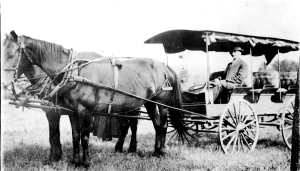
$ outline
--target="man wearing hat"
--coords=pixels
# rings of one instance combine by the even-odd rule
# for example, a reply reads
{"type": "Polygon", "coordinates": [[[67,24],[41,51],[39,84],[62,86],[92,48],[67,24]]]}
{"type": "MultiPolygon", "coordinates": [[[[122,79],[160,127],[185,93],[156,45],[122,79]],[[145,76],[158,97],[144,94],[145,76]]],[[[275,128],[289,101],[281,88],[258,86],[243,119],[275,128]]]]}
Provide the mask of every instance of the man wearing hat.
{"type": "Polygon", "coordinates": [[[246,79],[248,76],[248,66],[246,62],[241,59],[242,54],[244,50],[239,46],[235,46],[231,52],[230,53],[233,59],[233,61],[228,64],[222,76],[219,77],[215,79],[210,83],[215,86],[213,89],[213,96],[214,102],[215,102],[221,92],[225,90],[233,90],[237,84],[244,84],[246,79]]]}

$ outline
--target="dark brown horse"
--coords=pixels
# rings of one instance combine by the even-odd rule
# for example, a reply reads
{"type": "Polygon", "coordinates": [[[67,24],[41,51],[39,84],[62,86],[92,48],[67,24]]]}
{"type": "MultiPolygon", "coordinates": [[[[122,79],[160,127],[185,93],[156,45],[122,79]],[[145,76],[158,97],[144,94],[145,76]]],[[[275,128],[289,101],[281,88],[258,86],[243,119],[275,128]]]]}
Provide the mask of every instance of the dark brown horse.
{"type": "MultiPolygon", "coordinates": [[[[65,111],[61,110],[57,111],[53,110],[47,110],[43,109],[46,114],[49,124],[49,135],[50,147],[51,145],[50,151],[49,162],[56,161],[60,160],[62,156],[62,152],[60,140],[60,136],[59,123],[62,113],[60,112],[64,112],[64,115],[71,115],[70,120],[72,124],[72,113],[69,111],[65,111]]],[[[137,143],[136,139],[137,125],[138,122],[137,119],[131,118],[132,119],[120,118],[116,118],[119,124],[121,129],[118,141],[115,147],[115,152],[122,152],[125,138],[128,132],[130,126],[132,134],[130,144],[128,152],[136,152],[137,143]]],[[[46,75],[38,66],[32,65],[24,71],[18,70],[19,75],[23,73],[30,82],[32,86],[28,87],[30,88],[38,84],[41,79],[46,75]]],[[[59,106],[67,107],[63,102],[61,97],[59,96],[57,102],[59,106]]],[[[38,85],[41,87],[33,87],[35,91],[31,91],[33,95],[40,90],[42,85],[38,85]]],[[[129,115],[134,116],[138,116],[140,112],[134,111],[129,113],[129,115]]],[[[80,53],[79,56],[83,58],[86,57],[90,58],[91,56],[83,56],[87,53],[80,53]]],[[[49,102],[56,103],[54,96],[49,102]]],[[[94,127],[100,126],[93,123],[94,127]]],[[[93,56],[97,57],[100,55],[95,54],[93,56]]],[[[100,115],[95,117],[101,117],[100,115]]],[[[90,53],[93,54],[95,53],[90,53]]]]}
{"type": "MultiPolygon", "coordinates": [[[[152,120],[156,133],[154,154],[159,156],[165,154],[165,141],[167,129],[167,119],[169,114],[172,124],[179,134],[183,134],[186,130],[181,119],[181,111],[165,106],[168,105],[178,108],[182,108],[181,93],[181,89],[179,79],[176,74],[172,69],[157,61],[150,59],[134,59],[118,61],[118,91],[112,88],[115,84],[114,75],[114,67],[109,58],[104,58],[103,60],[91,63],[78,69],[78,75],[79,79],[75,80],[73,87],[62,94],[63,99],[65,103],[70,108],[77,111],[72,124],[73,146],[73,160],[76,165],[80,162],[79,149],[80,139],[82,144],[83,154],[83,164],[87,166],[90,164],[90,160],[88,147],[91,121],[91,117],[96,113],[120,113],[124,113],[132,111],[144,104],[147,110],[149,116],[152,120]],[[150,98],[153,102],[146,100],[150,98]],[[157,102],[163,105],[156,105],[157,102]]],[[[52,78],[58,74],[61,74],[62,70],[69,64],[69,56],[64,51],[62,46],[23,36],[18,37],[13,31],[11,33],[10,45],[5,47],[4,62],[4,68],[27,67],[34,64],[39,66],[44,72],[52,78]]],[[[4,86],[8,84],[15,78],[15,72],[7,71],[5,74],[4,86]]]]}
{"type": "MultiPolygon", "coordinates": [[[[64,115],[69,115],[70,117],[71,125],[73,122],[73,114],[66,110],[62,111],[60,110],[58,111],[46,109],[43,109],[46,114],[49,124],[49,141],[51,146],[50,151],[49,162],[57,161],[61,159],[62,155],[62,151],[60,139],[59,121],[62,114],[61,112],[64,112],[64,115]]],[[[130,126],[132,134],[130,144],[128,152],[136,152],[137,143],[136,138],[137,126],[138,120],[133,118],[129,119],[122,118],[118,119],[119,124],[121,129],[119,138],[117,143],[115,147],[115,152],[122,152],[125,138],[127,133],[130,126]]],[[[45,72],[35,65],[31,65],[27,68],[22,66],[18,68],[18,77],[23,74],[24,74],[31,84],[29,88],[32,95],[38,92],[42,89],[43,83],[39,84],[42,79],[47,76],[45,72]]],[[[103,57],[97,53],[91,52],[81,52],[76,56],[80,59],[95,59],[103,57]]],[[[7,50],[7,46],[11,46],[9,43],[12,38],[10,35],[6,35],[6,38],[3,43],[3,47],[7,50]]],[[[68,108],[64,103],[61,96],[58,96],[58,102],[57,100],[58,105],[68,108]]],[[[136,116],[140,114],[135,111],[129,113],[129,115],[136,116]]],[[[49,100],[53,103],[57,103],[54,97],[49,100]]],[[[43,93],[42,91],[42,96],[46,93],[45,89],[43,93]]],[[[8,50],[3,53],[9,53],[8,50]]],[[[65,52],[69,52],[66,49],[65,52]]]]}

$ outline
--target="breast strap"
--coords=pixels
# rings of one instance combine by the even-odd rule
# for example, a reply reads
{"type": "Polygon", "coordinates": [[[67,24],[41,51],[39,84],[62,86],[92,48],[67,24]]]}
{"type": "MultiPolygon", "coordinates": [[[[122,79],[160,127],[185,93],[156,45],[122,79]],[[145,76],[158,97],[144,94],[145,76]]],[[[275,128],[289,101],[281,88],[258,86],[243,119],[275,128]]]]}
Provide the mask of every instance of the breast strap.
{"type": "Polygon", "coordinates": [[[107,113],[111,113],[111,108],[114,98],[117,87],[118,89],[119,77],[119,65],[116,64],[116,58],[113,58],[109,60],[111,62],[113,73],[113,83],[112,87],[113,89],[111,95],[110,100],[108,104],[108,109],[107,113]]]}

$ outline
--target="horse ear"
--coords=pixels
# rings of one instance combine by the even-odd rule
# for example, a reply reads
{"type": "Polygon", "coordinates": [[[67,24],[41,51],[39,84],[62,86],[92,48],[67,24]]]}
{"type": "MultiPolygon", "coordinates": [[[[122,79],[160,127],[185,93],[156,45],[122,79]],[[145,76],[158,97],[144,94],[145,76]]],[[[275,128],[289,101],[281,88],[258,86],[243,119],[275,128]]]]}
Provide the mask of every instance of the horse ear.
{"type": "Polygon", "coordinates": [[[16,34],[14,30],[13,29],[10,33],[10,34],[13,39],[13,41],[18,42],[18,35],[16,34]]]}

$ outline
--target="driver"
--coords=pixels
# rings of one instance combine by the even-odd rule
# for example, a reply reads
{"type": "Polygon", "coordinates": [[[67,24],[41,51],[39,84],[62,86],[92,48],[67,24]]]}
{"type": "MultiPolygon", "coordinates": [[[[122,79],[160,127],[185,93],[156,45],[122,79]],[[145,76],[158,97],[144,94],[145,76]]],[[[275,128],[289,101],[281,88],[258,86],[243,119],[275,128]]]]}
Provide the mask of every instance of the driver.
{"type": "Polygon", "coordinates": [[[213,89],[213,99],[215,103],[217,101],[216,100],[221,92],[225,90],[233,90],[237,84],[243,84],[248,76],[248,66],[246,62],[241,59],[242,55],[244,51],[240,46],[235,46],[230,53],[233,59],[233,61],[228,64],[222,76],[219,77],[215,79],[211,82],[209,83],[215,86],[213,89]]]}

